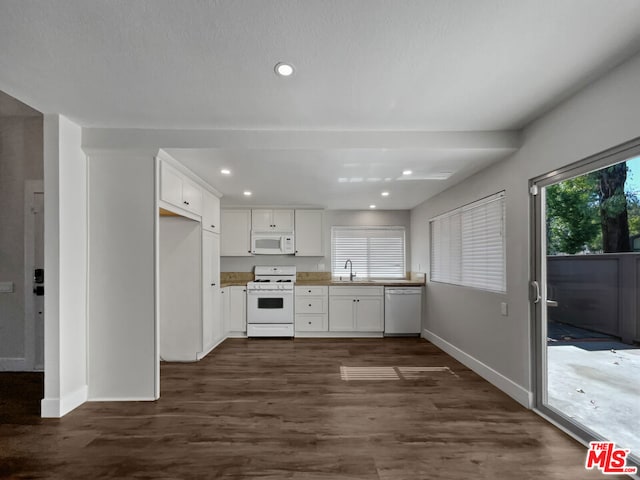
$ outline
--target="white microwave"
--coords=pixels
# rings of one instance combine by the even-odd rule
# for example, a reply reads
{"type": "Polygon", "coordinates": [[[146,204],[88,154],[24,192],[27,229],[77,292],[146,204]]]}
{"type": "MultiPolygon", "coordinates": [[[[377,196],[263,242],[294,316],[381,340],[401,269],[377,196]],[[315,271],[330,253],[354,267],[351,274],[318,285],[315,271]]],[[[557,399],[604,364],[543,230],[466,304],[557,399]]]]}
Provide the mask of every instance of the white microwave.
{"type": "Polygon", "coordinates": [[[294,237],[293,233],[251,231],[251,253],[258,255],[282,255],[295,254],[294,237]]]}

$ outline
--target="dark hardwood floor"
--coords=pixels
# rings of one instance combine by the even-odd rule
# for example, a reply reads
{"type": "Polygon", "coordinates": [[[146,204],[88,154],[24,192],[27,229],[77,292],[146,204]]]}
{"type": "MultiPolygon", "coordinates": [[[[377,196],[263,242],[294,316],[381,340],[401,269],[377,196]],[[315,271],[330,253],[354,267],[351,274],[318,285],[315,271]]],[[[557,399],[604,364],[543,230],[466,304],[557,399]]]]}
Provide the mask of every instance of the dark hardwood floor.
{"type": "Polygon", "coordinates": [[[101,478],[206,479],[370,479],[393,480],[446,479],[571,479],[605,478],[601,474],[583,469],[586,449],[423,339],[339,339],[254,340],[230,339],[199,363],[161,365],[161,398],[158,402],[88,403],[61,419],[39,419],[39,405],[42,394],[42,376],[35,374],[0,374],[0,478],[89,479],[101,478]],[[341,380],[340,367],[449,367],[451,371],[425,371],[403,368],[354,372],[387,379],[341,380]]]}

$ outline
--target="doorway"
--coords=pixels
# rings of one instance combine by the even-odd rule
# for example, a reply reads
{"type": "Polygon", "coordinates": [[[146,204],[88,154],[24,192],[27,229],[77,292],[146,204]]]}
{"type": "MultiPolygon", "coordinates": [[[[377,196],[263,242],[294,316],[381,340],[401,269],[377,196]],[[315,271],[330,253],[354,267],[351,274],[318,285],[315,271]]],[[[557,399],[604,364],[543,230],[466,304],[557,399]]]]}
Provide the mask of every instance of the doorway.
{"type": "Polygon", "coordinates": [[[535,351],[536,409],[583,441],[613,441],[618,447],[630,449],[630,464],[637,464],[640,457],[640,351],[640,248],[636,248],[640,234],[640,138],[536,179],[531,182],[533,221],[532,287],[535,351]]]}
{"type": "Polygon", "coordinates": [[[44,240],[44,189],[42,180],[26,180],[25,185],[25,277],[25,361],[27,370],[44,371],[44,240]]]}

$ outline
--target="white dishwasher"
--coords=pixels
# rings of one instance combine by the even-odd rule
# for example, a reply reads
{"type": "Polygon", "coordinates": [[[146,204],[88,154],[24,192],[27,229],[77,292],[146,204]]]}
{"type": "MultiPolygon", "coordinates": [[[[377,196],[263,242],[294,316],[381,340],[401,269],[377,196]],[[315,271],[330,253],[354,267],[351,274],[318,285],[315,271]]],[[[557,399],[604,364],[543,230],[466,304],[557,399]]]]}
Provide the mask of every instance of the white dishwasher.
{"type": "Polygon", "coordinates": [[[421,331],[421,309],[422,287],[385,287],[385,325],[384,334],[389,336],[400,335],[419,335],[421,331]]]}

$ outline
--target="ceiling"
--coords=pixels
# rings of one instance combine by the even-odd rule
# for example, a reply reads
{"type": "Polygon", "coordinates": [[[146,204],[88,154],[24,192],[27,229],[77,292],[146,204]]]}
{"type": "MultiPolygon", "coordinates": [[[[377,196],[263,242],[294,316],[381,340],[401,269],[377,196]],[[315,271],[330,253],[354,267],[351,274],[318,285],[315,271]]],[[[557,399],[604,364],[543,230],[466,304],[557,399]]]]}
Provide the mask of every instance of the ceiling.
{"type": "MultiPolygon", "coordinates": [[[[230,0],[226,1],[172,0],[49,0],[8,0],[0,2],[0,89],[45,113],[61,113],[84,127],[195,130],[208,129],[311,132],[396,131],[420,132],[517,130],[640,49],[640,3],[636,0],[400,0],[230,0]],[[274,65],[280,61],[292,62],[296,72],[288,79],[274,75],[274,65]]],[[[339,183],[358,163],[362,168],[353,178],[396,178],[393,172],[410,164],[425,171],[446,169],[455,173],[449,180],[389,181],[397,187],[388,208],[409,208],[482,167],[511,153],[503,150],[414,148],[375,149],[366,144],[350,149],[203,149],[181,150],[173,153],[205,177],[228,197],[227,202],[247,202],[238,197],[239,188],[265,189],[264,201],[287,204],[304,203],[361,209],[380,193],[380,181],[339,183]],[[235,174],[221,183],[218,166],[231,163],[235,174]]]]}

